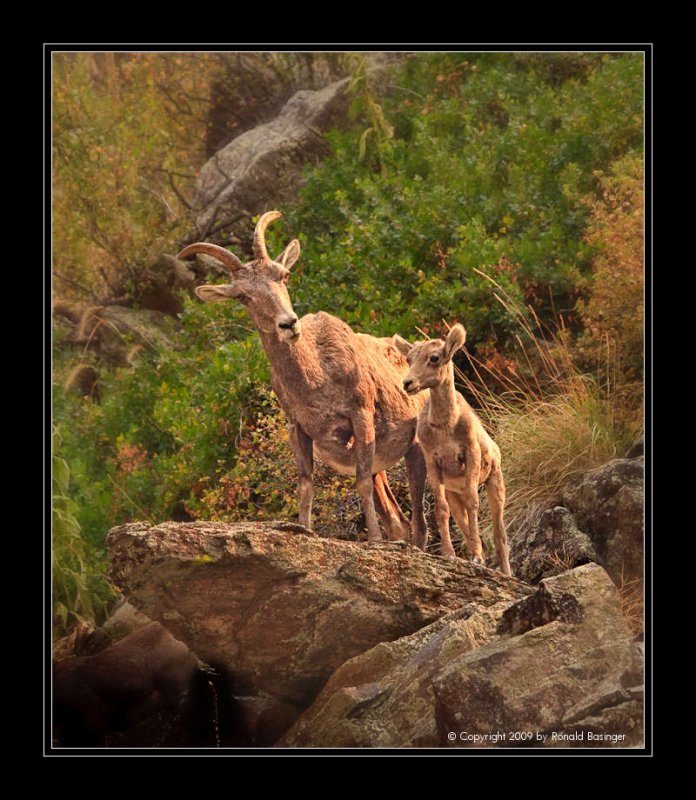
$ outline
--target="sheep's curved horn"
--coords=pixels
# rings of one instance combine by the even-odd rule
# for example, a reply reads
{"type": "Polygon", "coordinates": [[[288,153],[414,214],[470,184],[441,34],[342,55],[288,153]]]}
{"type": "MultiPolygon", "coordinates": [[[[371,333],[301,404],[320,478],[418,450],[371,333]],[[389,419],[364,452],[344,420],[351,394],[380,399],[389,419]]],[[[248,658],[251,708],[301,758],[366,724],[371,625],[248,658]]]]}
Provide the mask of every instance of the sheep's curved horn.
{"type": "Polygon", "coordinates": [[[217,245],[203,242],[198,242],[185,247],[176,257],[180,259],[187,258],[198,253],[203,253],[218,259],[227,269],[231,274],[244,266],[239,258],[229,251],[217,245]]]}
{"type": "Polygon", "coordinates": [[[277,211],[267,211],[259,219],[256,225],[253,240],[253,254],[255,259],[260,260],[266,260],[269,258],[265,241],[265,233],[267,228],[270,223],[282,217],[281,213],[277,211]]]}

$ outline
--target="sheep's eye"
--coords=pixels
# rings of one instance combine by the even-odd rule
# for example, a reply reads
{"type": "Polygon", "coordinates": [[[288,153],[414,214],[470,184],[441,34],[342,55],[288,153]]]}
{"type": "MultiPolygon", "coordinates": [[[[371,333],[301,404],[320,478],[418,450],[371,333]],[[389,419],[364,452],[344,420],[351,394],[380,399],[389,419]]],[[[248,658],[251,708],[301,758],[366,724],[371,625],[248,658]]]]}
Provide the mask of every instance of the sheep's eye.
{"type": "Polygon", "coordinates": [[[441,358],[437,355],[432,355],[429,359],[429,363],[432,364],[437,364],[441,358]]]}
{"type": "Polygon", "coordinates": [[[235,299],[243,304],[248,304],[250,299],[248,295],[242,292],[239,292],[239,293],[235,295],[235,299]]]}

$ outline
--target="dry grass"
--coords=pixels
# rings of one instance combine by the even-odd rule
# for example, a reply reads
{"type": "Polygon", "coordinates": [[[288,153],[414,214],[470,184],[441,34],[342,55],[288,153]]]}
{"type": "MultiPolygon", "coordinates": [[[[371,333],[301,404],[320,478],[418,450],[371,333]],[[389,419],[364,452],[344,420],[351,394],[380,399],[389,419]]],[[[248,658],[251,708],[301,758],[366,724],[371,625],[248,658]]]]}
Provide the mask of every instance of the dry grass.
{"type": "Polygon", "coordinates": [[[492,283],[495,296],[517,323],[517,358],[511,361],[480,360],[467,353],[474,378],[457,369],[457,374],[464,387],[465,396],[470,400],[501,449],[507,492],[506,519],[510,527],[531,523],[542,509],[559,500],[563,487],[574,477],[613,458],[623,456],[640,426],[640,387],[617,386],[613,378],[617,373],[611,362],[614,349],[606,342],[603,374],[611,376],[601,384],[595,376],[582,373],[576,364],[570,335],[561,316],[552,328],[541,323],[531,306],[525,310],[519,307],[491,277],[480,273],[492,283]]]}
{"type": "Polygon", "coordinates": [[[573,556],[568,553],[566,543],[563,544],[560,552],[554,551],[546,556],[545,561],[545,567],[553,574],[560,574],[574,568],[575,564],[575,560],[573,556]]]}
{"type": "Polygon", "coordinates": [[[617,586],[621,607],[622,614],[627,627],[631,634],[636,635],[642,631],[644,626],[644,594],[642,582],[639,578],[627,579],[622,571],[617,586]]]}

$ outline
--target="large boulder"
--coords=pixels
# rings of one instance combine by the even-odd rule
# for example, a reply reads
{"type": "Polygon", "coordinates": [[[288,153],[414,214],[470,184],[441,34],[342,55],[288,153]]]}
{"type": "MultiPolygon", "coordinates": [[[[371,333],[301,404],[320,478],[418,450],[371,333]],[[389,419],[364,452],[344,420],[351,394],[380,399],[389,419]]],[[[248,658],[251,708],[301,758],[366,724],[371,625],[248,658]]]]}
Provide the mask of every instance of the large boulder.
{"type": "Polygon", "coordinates": [[[529,594],[530,588],[521,582],[474,564],[430,556],[408,545],[393,543],[370,546],[321,538],[295,525],[279,523],[169,523],[151,527],[140,522],[113,528],[108,537],[112,577],[132,603],[190,647],[203,660],[233,674],[238,696],[258,696],[303,708],[313,700],[331,674],[347,660],[379,644],[413,633],[452,611],[462,609],[471,614],[499,604],[509,604],[529,594]]]}
{"type": "Polygon", "coordinates": [[[510,560],[513,572],[518,577],[531,583],[536,583],[543,578],[552,576],[589,562],[596,562],[598,557],[591,539],[587,534],[580,530],[569,510],[561,506],[545,509],[537,523],[519,531],[510,537],[510,560]]]}
{"type": "Polygon", "coordinates": [[[98,653],[61,661],[53,668],[53,739],[61,746],[103,746],[114,743],[113,736],[126,738],[124,743],[154,745],[162,741],[162,725],[177,721],[197,671],[201,665],[197,657],[158,623],[152,622],[98,653]]]}
{"type": "Polygon", "coordinates": [[[333,83],[318,91],[304,90],[296,92],[272,121],[241,134],[220,150],[202,167],[198,178],[194,203],[196,214],[196,228],[188,238],[214,240],[220,236],[222,229],[229,233],[241,219],[248,225],[248,216],[281,206],[296,195],[303,170],[307,164],[317,163],[331,151],[322,135],[332,128],[346,124],[349,104],[347,90],[349,82],[347,78],[333,83]]]}
{"type": "Polygon", "coordinates": [[[629,580],[642,584],[643,572],[644,511],[644,494],[643,490],[644,458],[640,456],[632,459],[616,459],[583,474],[569,484],[563,492],[563,503],[572,513],[580,529],[589,535],[600,559],[617,585],[625,585],[629,580]]]}
{"type": "Polygon", "coordinates": [[[345,663],[336,671],[309,709],[277,744],[289,747],[391,747],[640,746],[642,742],[642,660],[639,647],[626,630],[616,589],[601,566],[589,564],[543,581],[534,594],[512,603],[470,604],[397,641],[382,643],[345,663]]]}

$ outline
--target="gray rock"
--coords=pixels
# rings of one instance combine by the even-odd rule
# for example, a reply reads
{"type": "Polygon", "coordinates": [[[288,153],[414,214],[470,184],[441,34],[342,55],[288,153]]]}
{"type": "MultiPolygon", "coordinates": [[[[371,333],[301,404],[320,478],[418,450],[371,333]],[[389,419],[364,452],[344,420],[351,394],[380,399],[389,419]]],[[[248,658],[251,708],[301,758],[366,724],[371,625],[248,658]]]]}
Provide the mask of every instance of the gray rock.
{"type": "Polygon", "coordinates": [[[293,747],[353,747],[640,746],[642,742],[642,704],[634,688],[641,682],[641,658],[624,624],[617,592],[605,571],[594,563],[543,580],[536,594],[518,601],[458,610],[413,634],[392,642],[385,642],[346,662],[330,678],[320,695],[278,744],[293,747]],[[584,734],[584,741],[552,741],[552,734],[584,734]],[[623,740],[589,740],[589,733],[623,734],[623,740]],[[531,733],[531,740],[510,737],[531,733]],[[490,738],[499,732],[506,738],[490,738]]]}
{"type": "Polygon", "coordinates": [[[196,230],[191,232],[189,240],[215,240],[216,229],[232,230],[242,217],[248,225],[248,216],[282,206],[285,202],[295,197],[303,169],[307,164],[317,163],[330,152],[323,134],[333,127],[346,123],[349,100],[346,93],[349,80],[343,79],[317,91],[302,90],[293,95],[274,120],[240,135],[216,153],[202,168],[198,178],[194,206],[197,210],[196,230]]]}
{"type": "Polygon", "coordinates": [[[643,570],[644,510],[643,477],[644,467],[643,456],[631,459],[616,459],[584,474],[569,484],[563,492],[563,502],[572,512],[579,527],[589,535],[596,551],[613,580],[619,585],[631,579],[642,583],[643,570]]]}
{"type": "Polygon", "coordinates": [[[121,597],[120,600],[102,625],[91,632],[80,648],[76,655],[92,655],[109,646],[140,629],[152,623],[151,619],[139,612],[136,608],[121,597]]]}
{"type": "Polygon", "coordinates": [[[510,536],[511,551],[510,558],[513,573],[518,577],[531,583],[536,583],[543,578],[552,576],[586,563],[599,561],[591,539],[577,527],[575,520],[568,510],[560,505],[544,511],[536,524],[525,530],[519,530],[510,536]]]}
{"type": "Polygon", "coordinates": [[[633,443],[626,456],[626,458],[630,459],[639,457],[644,455],[644,434],[642,431],[637,437],[633,443]]]}

